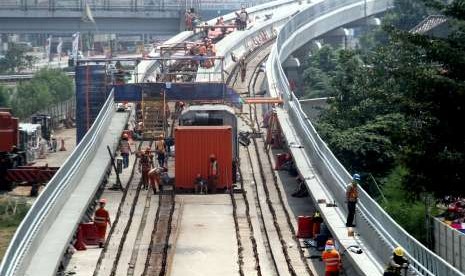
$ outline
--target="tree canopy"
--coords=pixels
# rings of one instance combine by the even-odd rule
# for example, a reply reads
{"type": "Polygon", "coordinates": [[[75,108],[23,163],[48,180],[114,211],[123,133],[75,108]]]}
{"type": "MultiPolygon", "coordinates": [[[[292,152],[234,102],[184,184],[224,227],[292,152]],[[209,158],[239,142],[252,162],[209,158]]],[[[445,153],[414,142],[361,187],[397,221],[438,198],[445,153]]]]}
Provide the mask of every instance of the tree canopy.
{"type": "Polygon", "coordinates": [[[37,60],[34,56],[28,55],[26,53],[27,51],[25,47],[14,43],[10,43],[7,51],[4,58],[0,60],[0,73],[10,73],[19,72],[24,69],[28,67],[32,67],[33,63],[37,60]]]}
{"type": "Polygon", "coordinates": [[[63,72],[58,69],[43,69],[36,73],[31,81],[21,83],[17,86],[17,90],[11,99],[10,105],[13,109],[13,113],[21,118],[24,118],[31,115],[36,112],[52,105],[66,100],[72,97],[74,89],[72,80],[63,72]]]}
{"type": "Polygon", "coordinates": [[[383,178],[400,166],[406,171],[401,178],[405,189],[417,196],[425,192],[435,193],[438,197],[445,194],[465,194],[465,188],[465,92],[465,6],[462,1],[455,0],[447,5],[440,1],[428,0],[398,0],[395,12],[389,15],[381,31],[387,36],[385,42],[373,44],[370,50],[340,51],[329,53],[324,49],[322,53],[310,58],[304,78],[314,78],[306,84],[308,89],[323,88],[335,97],[330,101],[330,108],[323,115],[317,126],[320,132],[331,148],[346,167],[353,171],[371,173],[383,178]],[[430,11],[447,15],[450,32],[446,38],[442,38],[410,33],[407,30],[419,22],[430,11]],[[334,57],[334,66],[331,58],[330,66],[321,66],[329,55],[334,57]]]}

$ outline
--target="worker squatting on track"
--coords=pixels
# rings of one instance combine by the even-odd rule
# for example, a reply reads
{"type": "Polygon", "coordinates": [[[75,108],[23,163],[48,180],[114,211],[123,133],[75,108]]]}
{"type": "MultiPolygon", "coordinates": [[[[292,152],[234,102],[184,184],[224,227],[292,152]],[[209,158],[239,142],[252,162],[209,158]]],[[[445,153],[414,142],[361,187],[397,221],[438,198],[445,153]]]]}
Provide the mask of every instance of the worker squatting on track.
{"type": "Polygon", "coordinates": [[[148,172],[148,176],[150,184],[154,193],[155,194],[159,193],[160,189],[160,185],[163,184],[165,178],[165,174],[167,174],[168,169],[165,167],[157,167],[152,169],[148,172]]]}
{"type": "Polygon", "coordinates": [[[346,227],[356,227],[353,223],[355,215],[356,209],[356,205],[358,198],[358,181],[360,181],[360,175],[358,174],[354,174],[353,177],[352,182],[347,186],[346,191],[346,199],[348,206],[348,214],[346,223],[346,227]]]}
{"type": "Polygon", "coordinates": [[[99,241],[99,247],[101,247],[102,248],[105,241],[106,230],[107,228],[107,223],[111,228],[111,222],[110,217],[108,211],[104,208],[106,203],[106,199],[100,199],[99,202],[99,207],[95,212],[94,219],[94,223],[96,227],[99,241]]]}
{"type": "Polygon", "coordinates": [[[194,181],[195,193],[206,194],[208,193],[207,181],[202,177],[200,173],[198,173],[194,181]]]}
{"type": "Polygon", "coordinates": [[[341,258],[339,252],[335,249],[334,244],[332,240],[328,240],[325,245],[325,249],[322,255],[322,258],[325,264],[325,276],[338,276],[340,271],[341,265],[341,258]]]}
{"type": "Polygon", "coordinates": [[[401,247],[396,247],[393,251],[393,255],[392,255],[383,275],[386,276],[397,276],[406,275],[409,266],[409,262],[408,261],[404,256],[404,249],[401,247]]]}

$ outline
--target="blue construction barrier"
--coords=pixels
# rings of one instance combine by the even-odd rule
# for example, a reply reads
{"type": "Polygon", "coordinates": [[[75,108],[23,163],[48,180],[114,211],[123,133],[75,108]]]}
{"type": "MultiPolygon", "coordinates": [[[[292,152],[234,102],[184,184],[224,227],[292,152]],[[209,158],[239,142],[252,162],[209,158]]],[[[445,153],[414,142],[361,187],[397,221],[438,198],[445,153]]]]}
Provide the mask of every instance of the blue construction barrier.
{"type": "Polygon", "coordinates": [[[240,95],[223,83],[146,83],[136,84],[115,85],[114,88],[115,101],[120,102],[126,101],[130,102],[141,101],[143,98],[162,99],[164,95],[168,101],[224,101],[237,105],[241,104],[240,95]]]}
{"type": "Polygon", "coordinates": [[[76,129],[77,133],[76,137],[77,143],[83,138],[87,131],[92,125],[109,95],[109,91],[107,86],[106,71],[105,65],[88,65],[84,66],[76,66],[75,70],[76,96],[76,129]]]}

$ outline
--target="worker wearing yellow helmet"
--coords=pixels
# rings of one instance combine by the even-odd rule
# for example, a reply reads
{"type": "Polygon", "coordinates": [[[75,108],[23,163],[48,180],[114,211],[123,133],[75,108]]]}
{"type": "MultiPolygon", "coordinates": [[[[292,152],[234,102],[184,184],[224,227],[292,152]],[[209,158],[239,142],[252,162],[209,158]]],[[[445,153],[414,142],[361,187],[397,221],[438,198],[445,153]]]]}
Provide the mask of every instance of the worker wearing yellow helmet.
{"type": "Polygon", "coordinates": [[[407,259],[405,257],[405,252],[403,248],[399,246],[395,248],[394,247],[393,253],[391,257],[387,267],[383,275],[386,276],[399,276],[404,275],[407,269],[408,269],[409,263],[407,259]]]}

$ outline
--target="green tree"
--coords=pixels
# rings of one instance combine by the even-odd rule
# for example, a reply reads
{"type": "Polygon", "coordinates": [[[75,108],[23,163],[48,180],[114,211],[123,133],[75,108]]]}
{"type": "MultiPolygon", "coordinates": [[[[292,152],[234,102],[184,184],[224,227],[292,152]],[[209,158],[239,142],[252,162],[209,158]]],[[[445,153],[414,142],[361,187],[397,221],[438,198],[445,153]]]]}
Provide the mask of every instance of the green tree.
{"type": "Polygon", "coordinates": [[[33,81],[42,83],[47,85],[52,96],[52,103],[57,103],[62,102],[71,98],[74,93],[74,88],[72,80],[62,71],[58,69],[42,69],[35,74],[33,81]]]}
{"type": "Polygon", "coordinates": [[[33,63],[36,59],[30,55],[26,55],[26,47],[12,43],[11,43],[6,54],[4,58],[0,60],[0,73],[8,73],[19,72],[28,66],[28,63],[33,63]]]}
{"type": "Polygon", "coordinates": [[[1,86],[0,84],[0,107],[5,107],[9,106],[10,98],[10,93],[11,93],[9,89],[4,86],[1,86]]]}
{"type": "Polygon", "coordinates": [[[34,81],[21,84],[17,87],[17,92],[11,103],[13,109],[13,113],[20,118],[24,118],[46,107],[50,106],[53,102],[52,95],[49,88],[46,84],[39,81],[34,81]]]}
{"type": "Polygon", "coordinates": [[[333,73],[336,69],[337,63],[337,53],[329,46],[325,46],[316,51],[304,61],[304,70],[302,74],[304,86],[304,91],[299,96],[303,98],[309,98],[326,97],[332,95],[331,78],[333,73]]]}

